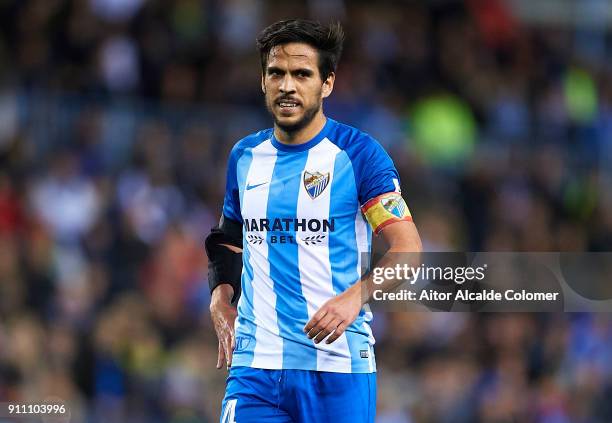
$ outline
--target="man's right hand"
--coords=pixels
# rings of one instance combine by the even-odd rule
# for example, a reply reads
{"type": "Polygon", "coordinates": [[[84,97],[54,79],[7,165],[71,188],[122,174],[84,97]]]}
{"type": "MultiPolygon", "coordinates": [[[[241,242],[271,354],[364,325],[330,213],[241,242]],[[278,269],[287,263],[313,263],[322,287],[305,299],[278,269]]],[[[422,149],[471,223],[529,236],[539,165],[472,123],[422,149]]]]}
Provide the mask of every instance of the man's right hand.
{"type": "Polygon", "coordinates": [[[210,307],[210,313],[219,342],[218,352],[217,369],[221,369],[225,360],[226,367],[229,368],[232,362],[232,356],[235,345],[235,340],[234,327],[237,311],[235,307],[230,304],[234,293],[233,288],[230,284],[222,284],[213,289],[210,307]]]}

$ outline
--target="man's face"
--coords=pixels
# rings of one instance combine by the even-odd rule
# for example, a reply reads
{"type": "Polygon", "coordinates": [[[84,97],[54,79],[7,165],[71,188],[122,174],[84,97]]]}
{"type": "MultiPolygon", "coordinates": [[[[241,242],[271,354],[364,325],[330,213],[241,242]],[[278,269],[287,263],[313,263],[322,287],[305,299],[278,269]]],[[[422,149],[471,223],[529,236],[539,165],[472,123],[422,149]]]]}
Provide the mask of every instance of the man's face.
{"type": "Polygon", "coordinates": [[[322,99],[330,95],[333,88],[334,76],[333,72],[324,82],[321,78],[318,68],[318,51],[306,43],[290,43],[273,47],[269,53],[266,67],[262,76],[262,89],[265,95],[266,105],[273,117],[276,125],[286,132],[295,132],[307,126],[321,109],[322,99]]]}

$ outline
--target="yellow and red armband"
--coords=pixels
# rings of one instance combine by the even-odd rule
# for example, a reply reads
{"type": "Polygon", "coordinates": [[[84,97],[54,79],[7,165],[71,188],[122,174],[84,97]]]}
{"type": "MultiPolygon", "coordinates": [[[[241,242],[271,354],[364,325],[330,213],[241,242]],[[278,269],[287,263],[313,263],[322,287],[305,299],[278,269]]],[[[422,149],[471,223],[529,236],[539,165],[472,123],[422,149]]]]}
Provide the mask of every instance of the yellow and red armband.
{"type": "Polygon", "coordinates": [[[412,217],[408,208],[404,200],[399,192],[390,192],[378,196],[370,200],[360,208],[376,235],[383,229],[383,228],[392,223],[400,221],[412,221],[412,217]]]}

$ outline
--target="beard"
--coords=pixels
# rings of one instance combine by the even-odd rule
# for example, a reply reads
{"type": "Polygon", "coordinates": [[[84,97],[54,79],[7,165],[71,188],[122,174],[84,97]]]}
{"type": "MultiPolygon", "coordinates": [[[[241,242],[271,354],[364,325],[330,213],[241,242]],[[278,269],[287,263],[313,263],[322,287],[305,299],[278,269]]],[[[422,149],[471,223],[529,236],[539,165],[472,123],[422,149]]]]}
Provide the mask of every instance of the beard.
{"type": "Polygon", "coordinates": [[[268,111],[273,118],[275,125],[279,128],[284,132],[288,134],[294,134],[304,128],[311,123],[314,118],[321,108],[323,102],[319,102],[308,109],[304,109],[304,112],[302,116],[298,121],[291,123],[284,123],[279,120],[275,114],[273,109],[275,104],[274,102],[270,103],[271,102],[266,101],[266,106],[268,111]]]}

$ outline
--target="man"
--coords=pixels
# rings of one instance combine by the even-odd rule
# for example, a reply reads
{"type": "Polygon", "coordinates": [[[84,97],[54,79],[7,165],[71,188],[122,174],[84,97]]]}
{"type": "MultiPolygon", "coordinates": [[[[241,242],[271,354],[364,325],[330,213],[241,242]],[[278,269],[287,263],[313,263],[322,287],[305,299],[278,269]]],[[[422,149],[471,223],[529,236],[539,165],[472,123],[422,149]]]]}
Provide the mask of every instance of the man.
{"type": "Polygon", "coordinates": [[[371,228],[389,243],[391,251],[421,251],[420,239],[401,194],[398,174],[390,158],[378,143],[366,134],[323,115],[322,101],[332,93],[337,62],[341,53],[344,34],[339,23],[326,27],[303,19],[278,22],[265,29],[257,39],[262,65],[261,85],[267,107],[274,120],[274,127],[248,136],[235,145],[229,157],[226,192],[220,225],[209,236],[206,243],[210,261],[211,314],[219,340],[218,368],[225,362],[230,369],[221,417],[221,422],[374,422],[376,390],[373,338],[369,325],[371,314],[364,307],[372,287],[370,278],[360,278],[361,255],[370,251],[371,228]],[[231,303],[239,296],[237,310],[231,303]]]}

